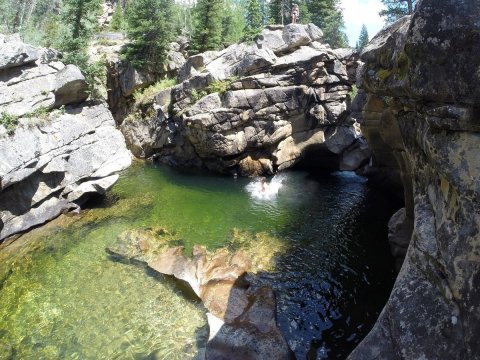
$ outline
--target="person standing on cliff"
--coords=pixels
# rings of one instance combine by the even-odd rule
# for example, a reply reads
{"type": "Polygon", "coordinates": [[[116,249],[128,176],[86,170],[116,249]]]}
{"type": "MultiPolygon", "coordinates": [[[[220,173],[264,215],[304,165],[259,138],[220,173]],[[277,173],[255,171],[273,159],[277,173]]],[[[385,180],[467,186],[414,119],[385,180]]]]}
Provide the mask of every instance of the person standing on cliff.
{"type": "Polygon", "coordinates": [[[297,4],[293,4],[291,13],[292,23],[292,24],[296,24],[299,17],[299,11],[300,13],[299,6],[297,4]]]}

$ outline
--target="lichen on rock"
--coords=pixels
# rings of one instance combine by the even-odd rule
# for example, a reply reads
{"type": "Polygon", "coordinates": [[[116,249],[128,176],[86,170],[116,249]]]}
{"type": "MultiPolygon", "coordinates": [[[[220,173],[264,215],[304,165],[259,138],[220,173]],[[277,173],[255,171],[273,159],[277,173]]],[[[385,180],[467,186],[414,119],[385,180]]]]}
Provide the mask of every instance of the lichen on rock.
{"type": "Polygon", "coordinates": [[[376,163],[389,171],[399,174],[404,188],[405,210],[395,215],[390,224],[390,239],[400,255],[412,226],[407,223],[413,221],[413,232],[403,264],[390,297],[373,329],[352,353],[348,359],[473,359],[478,357],[480,349],[477,337],[480,332],[480,316],[478,310],[480,295],[478,284],[480,280],[479,242],[480,218],[479,214],[480,174],[478,111],[480,101],[477,84],[478,70],[477,56],[480,30],[478,19],[480,4],[474,1],[441,1],[425,0],[418,3],[416,11],[411,18],[404,18],[381,32],[365,50],[362,56],[365,63],[361,73],[361,82],[369,97],[364,110],[364,132],[372,148],[376,163]],[[383,70],[391,72],[388,76],[377,76],[383,70]]]}

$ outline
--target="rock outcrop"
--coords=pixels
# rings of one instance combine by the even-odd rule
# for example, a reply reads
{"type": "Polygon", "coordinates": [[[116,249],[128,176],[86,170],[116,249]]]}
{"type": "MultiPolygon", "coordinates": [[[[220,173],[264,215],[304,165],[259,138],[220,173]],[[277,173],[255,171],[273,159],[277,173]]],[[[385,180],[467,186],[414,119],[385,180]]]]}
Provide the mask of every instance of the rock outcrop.
{"type": "Polygon", "coordinates": [[[0,113],[6,113],[17,116],[23,116],[42,108],[47,110],[63,105],[80,103],[86,100],[88,96],[88,87],[84,77],[78,68],[72,65],[65,66],[59,59],[59,54],[49,49],[39,49],[23,43],[17,36],[6,36],[0,35],[0,92],[0,113]]]}
{"type": "MultiPolygon", "coordinates": [[[[116,96],[111,96],[110,103],[131,150],[138,157],[153,157],[170,164],[203,166],[216,171],[246,175],[270,173],[293,166],[309,155],[316,155],[320,166],[354,170],[369,160],[370,152],[362,136],[358,125],[349,108],[351,87],[357,63],[348,51],[335,52],[320,42],[323,33],[317,26],[309,25],[270,26],[263,30],[255,44],[235,44],[221,51],[211,51],[190,57],[178,72],[179,85],[162,91],[128,109],[131,114],[124,119],[125,108],[117,105],[116,96]]],[[[112,84],[120,84],[121,74],[113,70],[110,75],[112,84]]]]}
{"type": "Polygon", "coordinates": [[[145,229],[127,230],[118,237],[117,242],[107,249],[109,253],[123,261],[139,262],[162,274],[170,275],[187,283],[193,291],[202,301],[208,311],[207,316],[210,331],[209,340],[206,347],[205,358],[210,360],[219,359],[290,359],[294,357],[276,323],[276,302],[272,288],[255,280],[255,275],[247,273],[263,270],[270,266],[276,249],[262,247],[262,240],[255,238],[247,245],[243,240],[244,236],[237,231],[230,246],[237,249],[232,253],[226,248],[221,248],[210,254],[203,246],[194,246],[191,258],[184,256],[184,246],[173,246],[176,241],[173,235],[163,228],[156,229],[145,229]]]}
{"type": "Polygon", "coordinates": [[[77,67],[60,63],[57,52],[47,49],[38,49],[22,43],[18,38],[0,37],[0,49],[6,60],[0,72],[0,113],[2,118],[14,119],[18,124],[16,129],[8,129],[15,134],[8,135],[4,125],[0,123],[0,217],[0,240],[56,217],[64,210],[75,209],[93,193],[103,193],[115,183],[118,177],[115,173],[130,166],[131,158],[121,134],[116,128],[111,114],[104,103],[85,103],[87,96],[85,79],[77,67]],[[63,109],[51,110],[63,105],[70,105],[63,109]]]}
{"type": "Polygon", "coordinates": [[[128,40],[120,33],[104,33],[97,36],[101,41],[94,42],[90,48],[90,54],[93,59],[106,59],[107,73],[108,102],[115,119],[120,122],[126,117],[133,103],[132,97],[135,92],[145,88],[153,84],[158,80],[169,78],[176,78],[179,71],[186,62],[187,50],[189,43],[188,39],[184,37],[179,37],[173,42],[169,44],[169,49],[166,62],[162,69],[138,69],[133,67],[129,62],[122,60],[119,55],[123,47],[127,46],[128,40]]]}
{"type": "Polygon", "coordinates": [[[424,0],[419,2],[413,17],[400,20],[374,38],[362,55],[365,64],[361,77],[369,98],[365,110],[365,132],[375,155],[387,166],[395,158],[404,185],[406,204],[404,212],[396,214],[391,224],[398,234],[409,218],[413,218],[413,232],[405,259],[391,295],[374,328],[350,356],[351,360],[362,359],[476,359],[480,353],[480,346],[477,338],[480,333],[480,235],[480,158],[477,153],[480,140],[479,108],[480,103],[478,50],[480,52],[480,3],[476,1],[444,1],[424,0]]]}

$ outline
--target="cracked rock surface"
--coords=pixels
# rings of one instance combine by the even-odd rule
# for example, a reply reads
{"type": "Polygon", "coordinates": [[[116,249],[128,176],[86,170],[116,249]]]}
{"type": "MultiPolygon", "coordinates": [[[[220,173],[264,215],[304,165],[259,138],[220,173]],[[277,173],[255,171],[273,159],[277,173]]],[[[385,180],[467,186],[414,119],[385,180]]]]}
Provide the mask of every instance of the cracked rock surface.
{"type": "MultiPolygon", "coordinates": [[[[126,118],[122,106],[117,106],[118,97],[111,103],[112,111],[124,134],[129,147],[136,156],[148,158],[153,157],[173,165],[205,167],[215,171],[251,176],[271,173],[296,165],[312,152],[318,159],[317,166],[355,170],[367,162],[371,154],[359,129],[360,113],[354,115],[350,109],[351,98],[349,93],[355,80],[352,76],[358,64],[354,53],[347,51],[336,52],[320,42],[323,32],[313,24],[295,25],[266,27],[256,42],[235,44],[221,51],[210,51],[188,58],[178,73],[178,85],[159,92],[148,99],[132,105],[126,118]]],[[[116,73],[110,73],[110,83],[120,83],[116,73]]]]}
{"type": "Polygon", "coordinates": [[[480,141],[478,75],[478,54],[480,41],[480,25],[478,21],[480,6],[478,1],[442,1],[424,0],[419,2],[413,17],[400,20],[374,38],[362,55],[365,65],[361,73],[361,80],[369,98],[364,109],[365,122],[363,127],[377,161],[388,169],[391,165],[400,172],[405,191],[406,208],[395,215],[390,224],[390,241],[398,248],[407,245],[401,238],[402,233],[408,235],[408,222],[413,220],[413,231],[403,264],[390,297],[373,329],[350,356],[351,360],[368,359],[478,359],[480,352],[478,337],[480,333],[480,159],[477,148],[480,141]]]}
{"type": "Polygon", "coordinates": [[[13,134],[7,134],[3,125],[0,126],[0,240],[56,217],[63,211],[76,208],[92,194],[102,194],[114,184],[119,176],[115,173],[130,166],[131,157],[121,133],[116,128],[112,116],[105,103],[85,103],[87,85],[83,76],[76,66],[64,64],[58,61],[57,53],[48,49],[38,49],[22,43],[17,37],[0,37],[0,48],[9,50],[2,56],[11,56],[9,61],[0,60],[7,64],[0,71],[0,114],[18,117],[19,124],[13,134]],[[64,110],[54,110],[61,105],[68,105],[64,110]]]}

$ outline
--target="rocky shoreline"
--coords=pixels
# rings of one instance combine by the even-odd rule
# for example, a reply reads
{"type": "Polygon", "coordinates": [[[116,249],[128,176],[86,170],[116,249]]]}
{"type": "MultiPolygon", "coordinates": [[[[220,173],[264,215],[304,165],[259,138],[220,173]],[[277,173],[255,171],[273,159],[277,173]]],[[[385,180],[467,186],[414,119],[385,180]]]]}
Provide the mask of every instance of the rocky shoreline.
{"type": "MultiPolygon", "coordinates": [[[[415,13],[398,21],[378,34],[363,52],[361,66],[354,52],[332,49],[321,43],[322,31],[311,24],[267,27],[254,44],[235,44],[219,52],[209,52],[190,57],[181,65],[172,63],[169,71],[178,73],[178,84],[137,102],[131,99],[134,90],[152,84],[154,80],[120,62],[110,63],[109,84],[115,86],[108,95],[113,117],[106,104],[89,102],[85,80],[77,67],[62,64],[58,52],[34,48],[13,37],[0,36],[0,114],[19,124],[15,130],[0,125],[0,240],[43,223],[65,211],[76,209],[92,194],[104,193],[116,182],[118,172],[130,165],[131,157],[127,147],[138,157],[153,158],[172,165],[201,167],[223,173],[250,176],[271,174],[306,161],[320,167],[373,173],[403,187],[405,207],[391,218],[389,238],[400,271],[390,298],[372,331],[352,353],[348,359],[475,359],[480,350],[476,337],[480,332],[480,316],[477,310],[480,301],[479,184],[480,163],[477,155],[480,127],[477,116],[480,100],[478,62],[475,56],[479,41],[478,4],[472,1],[463,2],[423,0],[419,2],[415,13]],[[355,101],[349,93],[355,81],[361,89],[355,101]]],[[[269,307],[268,330],[276,335],[271,291],[258,289],[260,296],[269,307]]],[[[194,255],[202,264],[216,256],[196,248],[194,255]]],[[[286,356],[291,356],[280,335],[274,348],[286,356]]],[[[255,316],[245,311],[234,322],[248,318],[255,323],[255,316]]],[[[177,252],[175,261],[197,268],[177,252]]],[[[163,263],[159,272],[177,274],[163,263]]],[[[238,277],[228,280],[232,292],[238,277]]],[[[225,350],[225,339],[215,345],[225,350]]]]}

